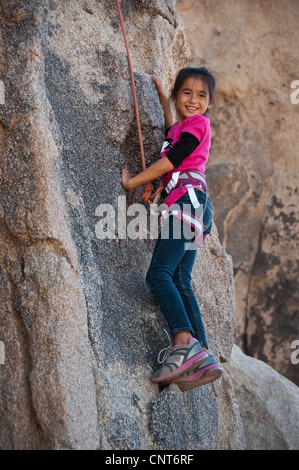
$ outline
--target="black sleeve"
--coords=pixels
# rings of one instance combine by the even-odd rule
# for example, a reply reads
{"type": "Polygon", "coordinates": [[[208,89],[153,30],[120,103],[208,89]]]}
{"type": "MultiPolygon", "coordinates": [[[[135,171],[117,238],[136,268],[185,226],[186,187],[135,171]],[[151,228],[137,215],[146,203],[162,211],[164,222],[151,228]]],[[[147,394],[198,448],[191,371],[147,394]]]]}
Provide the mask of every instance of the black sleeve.
{"type": "Polygon", "coordinates": [[[194,135],[184,131],[181,135],[180,140],[173,145],[165,154],[168,158],[175,168],[179,167],[182,163],[184,159],[191,155],[191,154],[196,148],[200,143],[200,142],[194,135]]]}
{"type": "Polygon", "coordinates": [[[170,127],[166,129],[165,132],[165,139],[167,137],[168,133],[171,128],[172,127],[170,127]]]}

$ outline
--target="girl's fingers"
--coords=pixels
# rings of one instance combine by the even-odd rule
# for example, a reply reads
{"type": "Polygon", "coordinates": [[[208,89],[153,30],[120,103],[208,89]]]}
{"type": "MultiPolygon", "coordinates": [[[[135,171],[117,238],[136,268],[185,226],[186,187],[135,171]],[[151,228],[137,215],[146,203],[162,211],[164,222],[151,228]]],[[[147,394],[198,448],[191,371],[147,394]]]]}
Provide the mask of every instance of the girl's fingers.
{"type": "Polygon", "coordinates": [[[130,179],[130,175],[128,171],[129,170],[123,169],[122,172],[122,184],[125,185],[128,181],[130,179]]]}

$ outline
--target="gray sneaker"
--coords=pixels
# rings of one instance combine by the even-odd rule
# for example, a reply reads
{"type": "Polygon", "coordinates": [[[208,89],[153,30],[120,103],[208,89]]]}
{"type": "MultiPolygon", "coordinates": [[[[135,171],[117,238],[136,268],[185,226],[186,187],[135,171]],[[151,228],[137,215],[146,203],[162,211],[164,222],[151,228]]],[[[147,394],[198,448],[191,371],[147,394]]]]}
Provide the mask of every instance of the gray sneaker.
{"type": "Polygon", "coordinates": [[[152,382],[165,382],[177,378],[182,374],[193,369],[203,363],[208,358],[208,354],[203,349],[199,343],[195,338],[190,338],[187,345],[170,346],[161,351],[158,358],[158,362],[163,362],[163,364],[151,377],[152,382]],[[159,360],[161,353],[166,350],[168,353],[165,359],[161,361],[159,360]]]}
{"type": "Polygon", "coordinates": [[[202,363],[198,365],[190,371],[190,369],[181,375],[174,380],[170,380],[163,383],[163,385],[167,385],[171,383],[176,383],[182,391],[187,391],[200,386],[213,382],[222,376],[222,369],[215,359],[211,353],[207,351],[207,356],[202,363]]]}

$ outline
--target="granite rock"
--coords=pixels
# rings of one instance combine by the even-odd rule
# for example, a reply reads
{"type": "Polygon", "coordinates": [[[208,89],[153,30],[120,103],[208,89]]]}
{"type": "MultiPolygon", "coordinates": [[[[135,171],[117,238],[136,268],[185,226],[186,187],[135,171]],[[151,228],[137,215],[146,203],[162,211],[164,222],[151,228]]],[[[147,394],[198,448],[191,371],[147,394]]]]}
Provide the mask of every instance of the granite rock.
{"type": "MultiPolygon", "coordinates": [[[[163,316],[145,284],[145,277],[155,240],[146,228],[144,239],[136,232],[136,239],[125,236],[119,222],[126,216],[125,227],[134,226],[136,214],[130,212],[129,198],[120,184],[121,168],[126,167],[134,174],[142,170],[130,80],[122,35],[115,2],[42,0],[25,2],[1,0],[0,5],[1,18],[0,31],[0,79],[4,86],[4,103],[0,105],[1,201],[0,263],[1,267],[1,339],[5,348],[5,364],[0,364],[1,402],[0,447],[6,449],[243,449],[244,441],[242,423],[232,381],[226,372],[218,382],[183,394],[175,384],[163,390],[149,380],[150,373],[157,365],[157,354],[165,345],[163,316]],[[101,208],[112,207],[106,237],[100,238],[101,208]]],[[[156,159],[163,140],[163,117],[150,73],[162,74],[168,87],[177,71],[184,64],[188,49],[183,25],[171,1],[131,1],[121,2],[133,61],[147,164],[156,159]]],[[[199,254],[194,271],[194,286],[201,308],[211,348],[218,360],[229,361],[234,335],[235,305],[232,261],[220,243],[215,225],[212,234],[199,254]]],[[[140,204],[134,207],[147,215],[149,209],[140,204]]],[[[140,189],[134,202],[140,203],[140,189]]]]}
{"type": "Polygon", "coordinates": [[[235,345],[233,348],[231,360],[224,367],[232,379],[241,414],[247,450],[299,450],[299,445],[299,388],[286,378],[279,374],[264,362],[246,355],[235,345]]]}

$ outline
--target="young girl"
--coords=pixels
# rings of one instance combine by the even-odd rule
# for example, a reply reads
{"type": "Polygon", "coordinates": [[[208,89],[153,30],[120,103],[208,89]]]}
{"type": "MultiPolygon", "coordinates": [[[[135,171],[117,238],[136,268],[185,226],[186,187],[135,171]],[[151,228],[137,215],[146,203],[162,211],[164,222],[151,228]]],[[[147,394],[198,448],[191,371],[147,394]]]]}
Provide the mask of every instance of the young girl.
{"type": "Polygon", "coordinates": [[[215,78],[205,67],[197,68],[187,67],[178,72],[171,94],[171,98],[175,106],[177,117],[176,123],[171,110],[170,102],[161,79],[152,75],[164,113],[166,140],[163,145],[160,159],[135,177],[131,177],[127,170],[122,170],[122,183],[125,189],[130,191],[161,176],[163,185],[168,195],[164,202],[168,210],[168,236],[163,236],[163,228],[159,235],[146,278],[147,283],[157,299],[168,323],[175,344],[167,349],[167,355],[162,362],[162,366],[153,374],[151,380],[165,385],[174,382],[184,391],[213,381],[220,377],[221,369],[209,351],[199,307],[191,286],[191,275],[197,251],[194,247],[194,237],[187,236],[181,219],[187,208],[196,221],[195,211],[199,204],[204,206],[203,221],[203,237],[210,233],[213,215],[205,181],[205,164],[208,158],[211,140],[209,118],[204,114],[213,105],[215,90],[215,78]],[[182,210],[170,212],[173,206],[182,210]],[[174,213],[180,213],[180,217],[174,216],[174,213]]]}

